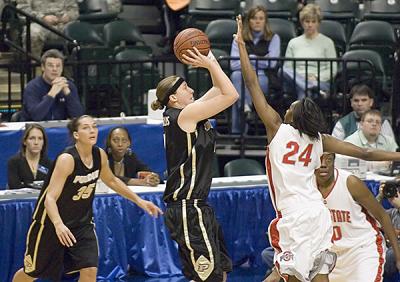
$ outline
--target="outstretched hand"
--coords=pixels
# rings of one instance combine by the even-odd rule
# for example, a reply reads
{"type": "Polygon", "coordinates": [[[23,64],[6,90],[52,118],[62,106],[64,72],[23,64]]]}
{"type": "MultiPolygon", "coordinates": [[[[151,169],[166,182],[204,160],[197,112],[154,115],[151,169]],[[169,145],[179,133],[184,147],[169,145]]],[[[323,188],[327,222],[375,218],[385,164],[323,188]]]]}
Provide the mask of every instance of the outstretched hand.
{"type": "Polygon", "coordinates": [[[159,216],[157,215],[162,215],[163,213],[161,209],[157,206],[151,202],[150,201],[142,200],[141,201],[138,205],[150,215],[156,218],[159,216]]]}
{"type": "Polygon", "coordinates": [[[243,41],[242,30],[243,26],[242,22],[242,18],[241,15],[238,15],[236,18],[237,26],[237,30],[236,34],[233,34],[234,39],[237,43],[238,44],[245,44],[244,39],[243,41]]]}

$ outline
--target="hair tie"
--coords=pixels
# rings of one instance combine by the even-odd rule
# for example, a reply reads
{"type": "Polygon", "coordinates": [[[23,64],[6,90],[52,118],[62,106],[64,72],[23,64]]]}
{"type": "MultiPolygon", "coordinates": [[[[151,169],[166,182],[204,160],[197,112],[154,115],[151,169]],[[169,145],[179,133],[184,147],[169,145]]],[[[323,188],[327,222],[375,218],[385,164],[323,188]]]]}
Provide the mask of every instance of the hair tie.
{"type": "Polygon", "coordinates": [[[183,78],[179,77],[177,81],[174,84],[166,93],[164,99],[158,101],[164,106],[167,106],[169,99],[169,98],[172,94],[176,92],[176,91],[179,87],[185,80],[183,78]]]}

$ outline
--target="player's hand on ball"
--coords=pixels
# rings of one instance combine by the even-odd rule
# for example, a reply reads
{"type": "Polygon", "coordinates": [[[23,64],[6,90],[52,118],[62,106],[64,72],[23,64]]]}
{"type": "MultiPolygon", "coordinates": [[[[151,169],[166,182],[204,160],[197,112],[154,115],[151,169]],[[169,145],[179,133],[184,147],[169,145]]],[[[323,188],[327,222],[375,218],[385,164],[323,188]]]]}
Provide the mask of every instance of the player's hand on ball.
{"type": "Polygon", "coordinates": [[[194,67],[199,67],[208,68],[210,65],[212,61],[208,56],[206,56],[202,55],[196,47],[193,47],[193,50],[188,49],[186,53],[188,54],[182,54],[182,59],[184,63],[190,65],[194,67]]]}

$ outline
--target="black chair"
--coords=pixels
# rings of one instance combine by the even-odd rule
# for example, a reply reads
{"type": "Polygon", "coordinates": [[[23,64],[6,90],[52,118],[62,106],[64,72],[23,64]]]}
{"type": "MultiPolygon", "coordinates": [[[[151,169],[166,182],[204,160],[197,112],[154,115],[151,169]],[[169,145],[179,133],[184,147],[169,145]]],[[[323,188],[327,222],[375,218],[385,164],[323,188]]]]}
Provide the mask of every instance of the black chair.
{"type": "Polygon", "coordinates": [[[386,74],[390,77],[393,73],[394,61],[394,55],[397,41],[394,29],[390,23],[382,21],[364,21],[357,24],[354,30],[350,39],[349,46],[349,50],[365,49],[377,51],[382,57],[386,74]]]}
{"type": "Polygon", "coordinates": [[[341,22],[345,26],[346,34],[348,39],[354,27],[358,12],[358,4],[356,1],[344,0],[338,0],[334,1],[330,0],[315,0],[315,3],[320,6],[321,10],[323,14],[323,18],[326,20],[332,20],[341,22]]]}
{"type": "Polygon", "coordinates": [[[100,34],[96,31],[95,27],[91,24],[86,22],[75,21],[73,22],[67,23],[64,29],[64,33],[75,40],[80,44],[85,45],[104,45],[104,42],[100,34]]]}
{"type": "Polygon", "coordinates": [[[236,33],[237,28],[236,21],[232,19],[217,19],[219,20],[214,20],[208,23],[207,27],[206,27],[205,31],[210,41],[212,47],[215,48],[221,49],[225,51],[230,54],[231,47],[233,38],[233,34],[236,33]]]}
{"type": "Polygon", "coordinates": [[[260,5],[266,7],[268,11],[268,17],[271,18],[282,18],[292,20],[292,19],[296,19],[297,12],[298,2],[297,0],[246,0],[245,3],[246,10],[250,9],[252,7],[260,5]]]}
{"type": "Polygon", "coordinates": [[[330,20],[323,20],[320,24],[319,31],[326,36],[333,40],[336,50],[338,57],[340,57],[346,52],[347,48],[347,44],[346,33],[344,28],[343,25],[338,22],[330,20]]]}
{"type": "MultiPolygon", "coordinates": [[[[210,75],[208,71],[202,68],[192,68],[188,67],[187,74],[186,76],[188,84],[194,89],[197,96],[196,98],[198,98],[205,94],[211,87],[212,83],[210,75]]],[[[217,49],[212,48],[212,52],[216,59],[223,57],[228,57],[229,55],[225,50],[217,49]]],[[[220,61],[221,68],[224,70],[227,75],[229,75],[229,68],[230,70],[229,60],[225,59],[220,61]]]]}
{"type": "Polygon", "coordinates": [[[383,61],[379,53],[373,50],[359,49],[357,50],[351,50],[346,52],[342,57],[343,61],[342,65],[340,65],[336,79],[336,85],[339,93],[347,93],[353,85],[363,83],[368,85],[375,90],[376,96],[376,103],[379,104],[385,97],[384,91],[387,89],[387,81],[383,61]]]}
{"type": "Polygon", "coordinates": [[[269,24],[273,32],[279,35],[281,42],[281,56],[284,56],[285,54],[288,43],[291,39],[297,36],[296,32],[296,28],[295,24],[291,21],[285,19],[277,18],[270,18],[269,20],[269,24]]]}
{"type": "Polygon", "coordinates": [[[221,1],[211,0],[192,0],[189,5],[188,10],[188,14],[186,20],[186,25],[192,27],[198,28],[204,30],[209,22],[213,20],[218,19],[224,18],[233,19],[237,14],[239,10],[239,0],[225,0],[221,1]]]}
{"type": "Polygon", "coordinates": [[[89,22],[95,24],[103,24],[111,21],[117,18],[120,11],[110,11],[108,5],[107,0],[86,0],[82,1],[78,1],[79,10],[80,14],[78,20],[89,22]]]}
{"type": "Polygon", "coordinates": [[[104,25],[103,30],[103,36],[106,44],[109,48],[113,49],[115,54],[122,50],[126,48],[133,49],[137,49],[144,50],[149,54],[153,53],[151,47],[147,45],[139,29],[132,23],[128,21],[124,20],[116,20],[118,21],[113,21],[104,25]]]}
{"type": "Polygon", "coordinates": [[[247,159],[243,158],[241,159],[237,159],[230,161],[224,165],[224,177],[239,176],[260,175],[264,175],[266,172],[263,166],[257,161],[252,159],[247,159]]]}
{"type": "Polygon", "coordinates": [[[400,2],[396,1],[384,0],[375,0],[373,1],[367,1],[365,5],[365,11],[363,17],[364,20],[378,20],[385,21],[389,22],[394,25],[400,25],[400,2]]]}
{"type": "Polygon", "coordinates": [[[120,91],[122,104],[122,110],[128,115],[142,115],[146,114],[147,106],[147,99],[145,99],[147,91],[153,88],[160,79],[160,75],[158,70],[150,60],[151,59],[148,53],[142,50],[132,49],[125,49],[115,55],[115,60],[122,62],[125,61],[130,61],[132,62],[123,63],[115,67],[113,71],[114,75],[117,79],[115,83],[120,91]]]}

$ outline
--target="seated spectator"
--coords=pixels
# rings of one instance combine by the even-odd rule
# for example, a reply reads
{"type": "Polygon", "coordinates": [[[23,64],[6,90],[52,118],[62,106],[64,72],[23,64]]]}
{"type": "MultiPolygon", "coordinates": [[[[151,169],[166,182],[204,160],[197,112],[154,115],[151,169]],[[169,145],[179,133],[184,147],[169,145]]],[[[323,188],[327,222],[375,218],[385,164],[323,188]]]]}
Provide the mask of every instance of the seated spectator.
{"type": "MultiPolygon", "coordinates": [[[[350,100],[353,111],[338,120],[338,122],[336,123],[332,132],[332,136],[342,140],[354,133],[359,127],[361,116],[368,110],[372,109],[374,102],[374,93],[372,89],[368,86],[364,84],[360,84],[352,86],[350,93],[350,100]]],[[[388,120],[384,120],[382,124],[381,133],[386,136],[394,138],[393,130],[388,120]]]]}
{"type": "MultiPolygon", "coordinates": [[[[300,21],[304,30],[303,34],[290,40],[287,47],[285,57],[288,58],[303,58],[318,59],[337,58],[335,47],[332,40],[319,32],[319,26],[322,19],[320,7],[314,4],[307,4],[300,12],[300,21]]],[[[290,93],[297,93],[297,98],[300,99],[306,96],[306,92],[312,92],[312,95],[317,90],[321,93],[329,91],[331,78],[335,77],[337,71],[337,67],[336,63],[331,64],[330,62],[304,61],[286,61],[284,65],[284,77],[286,90],[290,93]],[[320,88],[318,89],[318,82],[320,88]]]]}
{"type": "MultiPolygon", "coordinates": [[[[17,8],[41,20],[60,31],[63,31],[66,24],[76,20],[80,14],[76,0],[56,0],[58,1],[50,0],[17,0],[17,8]]],[[[36,23],[32,22],[30,26],[31,46],[31,52],[34,57],[39,58],[43,49],[44,43],[49,40],[59,40],[60,37],[47,29],[36,23]]],[[[26,43],[26,31],[25,28],[22,36],[25,45],[26,43]]]]}
{"type": "MultiPolygon", "coordinates": [[[[280,57],[280,39],[278,35],[273,33],[268,22],[268,16],[266,8],[262,6],[257,6],[249,10],[243,22],[243,36],[250,58],[257,58],[280,57]]],[[[231,60],[230,64],[232,72],[231,77],[232,82],[240,95],[240,99],[244,99],[244,112],[250,112],[252,103],[248,90],[242,83],[242,74],[240,60],[231,60]],[[244,90],[242,94],[242,86],[244,90]]],[[[267,69],[276,67],[276,61],[259,60],[261,61],[251,60],[252,64],[257,71],[259,82],[264,94],[268,95],[268,77],[266,71],[267,69]]],[[[241,130],[240,126],[241,100],[232,105],[232,133],[238,134],[241,130]]],[[[230,56],[235,57],[239,57],[239,52],[237,42],[233,39],[230,56]]]]}
{"type": "Polygon", "coordinates": [[[43,72],[42,76],[37,77],[30,81],[26,86],[23,95],[23,107],[21,117],[22,121],[28,121],[32,120],[36,121],[59,120],[81,116],[83,113],[83,108],[80,102],[77,89],[73,82],[62,76],[64,60],[63,54],[54,48],[45,52],[41,59],[41,67],[43,72]]]}
{"type": "MultiPolygon", "coordinates": [[[[379,193],[376,198],[380,203],[386,197],[388,201],[393,207],[385,210],[389,215],[393,226],[395,229],[398,241],[398,244],[400,244],[400,194],[398,182],[395,191],[387,193],[388,187],[384,184],[381,185],[379,189],[379,193]]],[[[396,266],[396,260],[395,253],[393,248],[390,244],[387,246],[386,253],[384,271],[384,278],[392,277],[399,272],[398,268],[396,266]]]]}
{"type": "Polygon", "coordinates": [[[122,127],[114,127],[108,134],[106,142],[106,151],[108,155],[110,167],[113,173],[123,181],[126,185],[151,186],[157,186],[160,182],[160,178],[158,174],[151,172],[150,168],[137,158],[137,156],[131,151],[132,140],[130,135],[126,128],[122,127]]]}
{"type": "MultiPolygon", "coordinates": [[[[398,146],[395,140],[391,137],[385,135],[381,133],[382,123],[382,119],[381,114],[379,110],[369,110],[362,115],[360,123],[360,129],[359,129],[351,135],[344,140],[360,147],[367,148],[379,149],[387,151],[395,152],[398,146]]],[[[367,170],[376,172],[389,169],[390,162],[367,162],[367,170]]]]}
{"type": "Polygon", "coordinates": [[[8,160],[8,189],[31,188],[40,188],[47,175],[52,163],[47,156],[47,139],[44,128],[38,124],[28,124],[23,134],[21,145],[21,150],[15,155],[8,160]]]}

